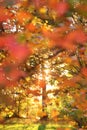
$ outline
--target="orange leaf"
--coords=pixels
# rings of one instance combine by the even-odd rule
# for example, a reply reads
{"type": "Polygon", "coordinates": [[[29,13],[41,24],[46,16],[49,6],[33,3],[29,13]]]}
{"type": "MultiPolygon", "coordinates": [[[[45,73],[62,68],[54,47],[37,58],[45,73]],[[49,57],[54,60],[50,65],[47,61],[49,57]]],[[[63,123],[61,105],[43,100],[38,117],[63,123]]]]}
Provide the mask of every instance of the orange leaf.
{"type": "Polygon", "coordinates": [[[56,6],[59,0],[48,0],[48,6],[51,8],[55,9],[56,6]]]}
{"type": "Polygon", "coordinates": [[[65,128],[65,130],[71,130],[71,128],[65,128]]]}
{"type": "Polygon", "coordinates": [[[26,25],[26,29],[31,32],[35,32],[36,28],[34,24],[30,23],[26,25]]]}
{"type": "Polygon", "coordinates": [[[46,84],[44,80],[38,80],[35,82],[36,84],[37,85],[41,88],[45,88],[46,86],[46,84]]]}
{"type": "Polygon", "coordinates": [[[79,43],[84,44],[82,43],[87,42],[87,35],[81,30],[77,30],[70,32],[67,36],[66,38],[67,40],[68,41],[79,43]]]}
{"type": "Polygon", "coordinates": [[[54,117],[58,116],[58,114],[59,114],[57,110],[52,110],[51,115],[52,118],[56,118],[54,117]]]}
{"type": "Polygon", "coordinates": [[[72,63],[72,59],[69,57],[68,56],[65,60],[66,63],[72,63]]]}
{"type": "Polygon", "coordinates": [[[64,33],[67,29],[67,27],[61,27],[57,28],[52,31],[47,29],[47,28],[43,26],[42,29],[42,31],[43,35],[50,39],[50,40],[57,41],[58,44],[58,40],[60,40],[64,37],[64,33]]]}
{"type": "Polygon", "coordinates": [[[86,69],[85,67],[81,69],[81,73],[86,77],[87,77],[87,67],[86,69]]]}
{"type": "Polygon", "coordinates": [[[64,130],[64,128],[57,128],[57,130],[64,130]]]}
{"type": "Polygon", "coordinates": [[[85,4],[79,4],[79,6],[77,8],[79,12],[83,13],[83,14],[87,12],[87,5],[85,4]]]}
{"type": "Polygon", "coordinates": [[[36,98],[35,97],[34,102],[38,102],[40,101],[36,98]]]}
{"type": "Polygon", "coordinates": [[[47,113],[40,110],[37,112],[37,114],[39,117],[43,117],[47,115],[47,113]]]}
{"type": "Polygon", "coordinates": [[[59,43],[57,44],[61,47],[69,50],[69,49],[74,51],[76,48],[76,46],[70,41],[64,38],[64,39],[61,40],[60,45],[59,43]]]}
{"type": "Polygon", "coordinates": [[[0,22],[6,21],[7,19],[11,18],[13,14],[7,9],[3,7],[0,7],[0,22]]]}
{"type": "Polygon", "coordinates": [[[25,23],[29,20],[32,19],[32,15],[28,12],[22,11],[20,11],[16,13],[16,18],[20,24],[24,24],[25,23]]]}

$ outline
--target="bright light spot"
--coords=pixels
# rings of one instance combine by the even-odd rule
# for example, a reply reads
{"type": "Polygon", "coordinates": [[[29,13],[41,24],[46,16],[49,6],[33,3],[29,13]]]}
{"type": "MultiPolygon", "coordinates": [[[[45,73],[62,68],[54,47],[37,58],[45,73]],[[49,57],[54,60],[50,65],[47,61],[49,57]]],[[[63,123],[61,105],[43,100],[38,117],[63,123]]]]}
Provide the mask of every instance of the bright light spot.
{"type": "Polygon", "coordinates": [[[62,74],[67,75],[68,75],[69,71],[68,70],[64,70],[62,73],[62,74]]]}
{"type": "Polygon", "coordinates": [[[60,68],[65,67],[66,64],[64,63],[57,66],[60,68]]]}
{"type": "Polygon", "coordinates": [[[46,69],[44,70],[45,74],[49,74],[50,73],[50,69],[46,69]]]}
{"type": "Polygon", "coordinates": [[[50,93],[49,92],[48,97],[53,98],[54,98],[53,93],[50,93]]]}
{"type": "Polygon", "coordinates": [[[50,69],[50,62],[49,61],[45,61],[44,64],[44,68],[48,69],[49,67],[50,69]]]}
{"type": "Polygon", "coordinates": [[[40,101],[42,101],[42,96],[37,96],[37,99],[40,101]]]}
{"type": "Polygon", "coordinates": [[[54,87],[55,86],[48,84],[47,83],[46,88],[47,90],[51,90],[52,89],[53,91],[54,87]]]}
{"type": "Polygon", "coordinates": [[[38,76],[38,79],[42,80],[43,78],[43,74],[41,72],[38,76]]]}

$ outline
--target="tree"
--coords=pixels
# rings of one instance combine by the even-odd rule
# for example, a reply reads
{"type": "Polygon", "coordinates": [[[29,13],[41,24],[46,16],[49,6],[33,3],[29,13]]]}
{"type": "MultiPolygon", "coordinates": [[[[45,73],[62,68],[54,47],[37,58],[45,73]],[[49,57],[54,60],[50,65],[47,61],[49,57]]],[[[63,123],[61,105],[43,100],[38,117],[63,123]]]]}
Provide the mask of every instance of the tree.
{"type": "Polygon", "coordinates": [[[56,104],[56,110],[52,109],[52,117],[56,120],[58,116],[58,111],[60,112],[59,116],[66,115],[74,120],[78,123],[79,127],[86,126],[86,122],[87,118],[86,116],[87,112],[87,105],[86,107],[87,99],[86,100],[87,92],[87,59],[87,27],[87,17],[86,13],[87,9],[87,4],[86,0],[82,1],[82,0],[79,1],[71,0],[69,2],[66,0],[59,1],[61,0],[31,0],[12,2],[10,5],[8,1],[6,4],[4,0],[0,2],[0,33],[0,62],[1,60],[0,67],[0,88],[2,92],[1,95],[8,92],[11,98],[15,100],[14,94],[18,94],[18,98],[22,98],[18,101],[20,102],[28,96],[35,97],[34,101],[39,103],[38,97],[42,96],[42,105],[40,106],[42,109],[42,113],[40,113],[42,118],[48,117],[47,111],[48,111],[47,107],[51,104],[52,99],[56,104]],[[77,110],[83,114],[75,120],[75,113],[77,110]],[[64,102],[66,97],[68,97],[72,100],[70,101],[67,100],[65,105],[64,102]],[[47,90],[47,88],[49,85],[51,89],[47,90]],[[54,97],[50,98],[49,93],[54,97]],[[61,102],[64,107],[60,107],[61,102]],[[53,84],[54,88],[51,88],[53,84]],[[86,120],[84,121],[81,123],[82,120],[86,120]],[[71,114],[74,112],[74,115],[71,114]]]}

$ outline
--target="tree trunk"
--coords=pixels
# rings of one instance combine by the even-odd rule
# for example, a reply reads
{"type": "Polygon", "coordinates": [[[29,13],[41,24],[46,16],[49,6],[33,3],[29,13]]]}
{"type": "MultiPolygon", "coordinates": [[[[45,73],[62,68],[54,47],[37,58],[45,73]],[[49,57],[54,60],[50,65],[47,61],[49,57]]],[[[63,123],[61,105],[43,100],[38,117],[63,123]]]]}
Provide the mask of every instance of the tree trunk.
{"type": "Polygon", "coordinates": [[[43,89],[42,87],[42,111],[46,111],[45,110],[47,106],[45,101],[47,96],[46,91],[46,84],[43,89]]]}

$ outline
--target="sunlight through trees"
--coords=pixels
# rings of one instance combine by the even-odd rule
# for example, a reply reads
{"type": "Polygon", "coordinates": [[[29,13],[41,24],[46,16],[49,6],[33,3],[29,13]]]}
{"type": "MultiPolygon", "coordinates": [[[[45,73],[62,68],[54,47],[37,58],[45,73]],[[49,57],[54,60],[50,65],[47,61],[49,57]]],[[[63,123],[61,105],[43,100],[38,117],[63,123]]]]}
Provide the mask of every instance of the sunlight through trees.
{"type": "MultiPolygon", "coordinates": [[[[1,0],[0,3],[0,122],[2,124],[10,119],[18,118],[21,119],[28,119],[32,122],[44,122],[66,123],[77,129],[87,130],[87,67],[87,6],[87,0],[24,0],[13,0],[15,1],[7,0],[1,0]]],[[[46,126],[43,128],[42,124],[38,126],[38,130],[42,128],[42,130],[46,129],[46,126]]],[[[68,130],[70,128],[64,128],[64,130],[68,130]]]]}

